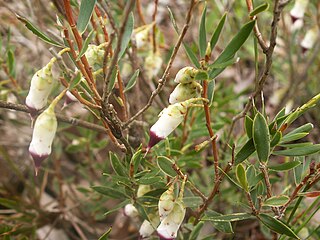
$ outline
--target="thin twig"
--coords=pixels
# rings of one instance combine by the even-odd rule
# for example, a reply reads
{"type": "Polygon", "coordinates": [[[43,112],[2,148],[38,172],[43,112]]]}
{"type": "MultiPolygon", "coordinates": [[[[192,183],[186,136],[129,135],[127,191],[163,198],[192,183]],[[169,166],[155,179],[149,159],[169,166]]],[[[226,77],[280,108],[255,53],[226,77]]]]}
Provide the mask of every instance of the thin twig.
{"type": "Polygon", "coordinates": [[[141,21],[142,25],[146,25],[146,21],[145,21],[141,7],[141,3],[140,0],[137,0],[136,3],[138,15],[141,21]]]}
{"type": "Polygon", "coordinates": [[[152,16],[152,20],[154,24],[153,25],[152,37],[153,47],[153,51],[155,54],[157,50],[156,37],[156,18],[158,6],[158,0],[154,0],[154,11],[152,16]]]}
{"type": "Polygon", "coordinates": [[[158,81],[158,85],[157,87],[152,93],[149,99],[147,104],[133,116],[126,122],[123,125],[124,128],[129,127],[130,123],[136,119],[148,109],[152,104],[154,99],[162,90],[166,83],[167,78],[168,76],[174,60],[180,47],[184,37],[189,27],[189,24],[191,20],[192,15],[192,11],[196,3],[196,1],[194,0],[190,0],[190,5],[186,19],[186,22],[184,26],[178,39],[177,43],[176,43],[170,58],[166,68],[163,74],[161,79],[158,81]]]}

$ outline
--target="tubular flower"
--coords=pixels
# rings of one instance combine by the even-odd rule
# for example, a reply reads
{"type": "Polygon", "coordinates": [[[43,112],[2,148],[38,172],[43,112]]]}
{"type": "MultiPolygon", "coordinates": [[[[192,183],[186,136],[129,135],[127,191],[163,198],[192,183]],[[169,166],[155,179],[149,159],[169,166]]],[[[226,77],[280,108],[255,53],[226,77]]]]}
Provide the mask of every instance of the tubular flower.
{"type": "Polygon", "coordinates": [[[179,83],[188,83],[194,81],[194,78],[196,74],[198,71],[196,68],[190,67],[185,67],[181,69],[180,69],[176,75],[174,82],[179,83]]]}
{"type": "Polygon", "coordinates": [[[157,232],[161,240],[162,239],[174,240],[177,236],[177,233],[184,219],[186,211],[186,209],[182,201],[178,200],[174,203],[174,205],[172,211],[163,219],[157,229],[157,232]]]}
{"type": "Polygon", "coordinates": [[[124,208],[124,214],[129,217],[134,218],[138,217],[139,214],[137,210],[133,204],[127,204],[124,208]]]}
{"type": "Polygon", "coordinates": [[[148,220],[144,220],[142,224],[139,229],[140,239],[144,239],[150,237],[156,229],[156,228],[159,224],[159,217],[154,215],[150,216],[149,215],[150,223],[148,220]]]}
{"type": "Polygon", "coordinates": [[[161,195],[158,203],[158,207],[160,220],[161,221],[171,212],[174,206],[175,199],[174,192],[174,184],[172,184],[169,188],[168,190],[167,190],[161,195]]]}
{"type": "Polygon", "coordinates": [[[146,76],[149,80],[150,79],[156,76],[159,72],[161,68],[162,64],[162,59],[159,55],[159,53],[154,53],[151,51],[148,55],[145,60],[145,64],[146,76]]]}
{"type": "Polygon", "coordinates": [[[101,65],[103,62],[104,58],[104,54],[105,52],[103,48],[104,48],[105,44],[104,43],[100,45],[99,46],[91,44],[88,45],[88,48],[86,52],[85,51],[85,55],[88,61],[89,65],[93,67],[96,65],[101,65]]]}
{"type": "Polygon", "coordinates": [[[196,98],[200,97],[202,90],[202,86],[198,83],[194,81],[192,81],[188,83],[180,83],[175,87],[174,91],[170,94],[169,101],[170,104],[173,104],[185,101],[186,100],[192,98],[196,98]]]}
{"type": "Polygon", "coordinates": [[[159,114],[159,118],[157,122],[151,127],[150,132],[150,138],[147,149],[147,152],[156,144],[168,136],[183,120],[187,112],[187,108],[191,106],[193,102],[200,100],[205,100],[201,98],[192,98],[185,101],[178,103],[177,103],[170,105],[166,108],[159,114]]]}
{"type": "Polygon", "coordinates": [[[28,95],[26,99],[26,104],[30,111],[31,116],[35,116],[37,112],[46,106],[48,97],[51,92],[52,89],[54,84],[52,72],[52,66],[54,61],[52,59],[47,65],[35,73],[31,80],[31,84],[30,89],[28,95]]]}
{"type": "Polygon", "coordinates": [[[316,27],[307,31],[307,32],[300,45],[301,45],[302,49],[302,52],[305,53],[305,52],[313,47],[317,40],[319,32],[317,28],[316,27]]]}
{"type": "Polygon", "coordinates": [[[78,101],[76,97],[69,91],[66,92],[66,97],[64,105],[64,107],[74,102],[77,102],[78,101]]]}
{"type": "Polygon", "coordinates": [[[296,0],[294,5],[290,12],[290,15],[293,23],[299,19],[302,19],[304,16],[307,6],[309,2],[309,0],[296,0]]]}
{"type": "Polygon", "coordinates": [[[39,115],[35,122],[32,138],[32,140],[29,147],[29,151],[34,161],[35,165],[36,175],[42,161],[46,159],[51,153],[51,148],[52,144],[57,128],[57,121],[54,110],[57,103],[62,98],[66,91],[66,89],[55,98],[47,109],[39,115]]]}

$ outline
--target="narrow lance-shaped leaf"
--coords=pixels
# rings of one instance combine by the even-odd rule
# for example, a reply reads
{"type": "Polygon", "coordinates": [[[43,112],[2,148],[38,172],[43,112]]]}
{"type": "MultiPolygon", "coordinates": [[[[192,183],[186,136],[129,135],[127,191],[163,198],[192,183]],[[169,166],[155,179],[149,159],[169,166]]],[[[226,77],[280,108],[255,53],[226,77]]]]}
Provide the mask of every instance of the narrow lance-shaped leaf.
{"type": "Polygon", "coordinates": [[[217,27],[214,32],[211,38],[210,42],[210,46],[212,50],[213,50],[216,45],[217,42],[219,38],[224,25],[226,19],[227,13],[225,13],[220,20],[217,27]]]}
{"type": "MultiPolygon", "coordinates": [[[[249,22],[242,27],[238,33],[230,42],[219,56],[214,63],[222,63],[228,61],[232,59],[236,53],[248,38],[254,26],[255,22],[255,20],[249,22]]],[[[219,74],[225,69],[221,68],[219,69],[212,69],[209,75],[211,79],[218,75],[219,74]]]]}
{"type": "Polygon", "coordinates": [[[264,162],[268,160],[270,152],[270,142],[269,131],[268,126],[266,120],[263,115],[259,112],[255,116],[253,124],[253,139],[259,160],[259,161],[264,162]]]}
{"type": "Polygon", "coordinates": [[[171,177],[175,177],[177,174],[172,168],[173,163],[174,165],[174,161],[164,156],[159,156],[157,159],[157,164],[160,169],[167,175],[171,177]]]}
{"type": "Polygon", "coordinates": [[[224,215],[218,216],[206,216],[201,219],[203,221],[223,222],[228,222],[239,221],[251,218],[254,217],[250,214],[246,213],[235,213],[233,214],[224,215]]]}
{"type": "Polygon", "coordinates": [[[110,151],[109,153],[109,157],[111,162],[112,167],[116,174],[120,176],[126,176],[126,173],[125,168],[121,162],[120,161],[118,157],[114,153],[110,151]]]}
{"type": "Polygon", "coordinates": [[[15,61],[14,54],[12,50],[13,49],[9,49],[7,52],[7,62],[9,70],[9,75],[13,77],[15,77],[15,61]]]}
{"type": "Polygon", "coordinates": [[[280,221],[266,214],[262,214],[262,212],[258,217],[259,220],[270,229],[275,232],[281,234],[291,237],[295,239],[300,239],[287,225],[280,221]]]}
{"type": "Polygon", "coordinates": [[[89,43],[91,42],[91,40],[93,37],[95,33],[94,30],[92,30],[87,37],[84,42],[81,50],[80,51],[78,56],[76,60],[78,61],[85,53],[87,51],[89,43]]]}
{"type": "Polygon", "coordinates": [[[47,43],[55,46],[63,48],[64,47],[66,47],[62,44],[52,39],[45,34],[30,22],[28,19],[17,14],[16,15],[17,19],[24,23],[26,27],[30,30],[37,36],[42,40],[47,43]]]}
{"type": "Polygon", "coordinates": [[[302,164],[300,161],[294,161],[296,160],[289,162],[281,164],[270,166],[268,166],[269,169],[275,171],[280,171],[278,172],[287,171],[293,169],[302,164]]]}
{"type": "Polygon", "coordinates": [[[139,75],[140,71],[141,70],[137,69],[128,82],[124,90],[124,92],[127,92],[128,91],[135,86],[137,79],[139,75]]]}
{"type": "Polygon", "coordinates": [[[128,17],[128,18],[123,35],[123,38],[122,38],[120,51],[118,56],[118,60],[122,58],[123,54],[124,54],[129,42],[130,41],[134,26],[134,16],[132,11],[128,17]]]}
{"type": "Polygon", "coordinates": [[[235,158],[235,165],[236,165],[242,162],[248,158],[251,154],[255,152],[255,148],[254,143],[252,138],[246,142],[246,143],[239,151],[236,155],[235,158]]]}
{"type": "Polygon", "coordinates": [[[284,156],[304,156],[316,153],[320,151],[320,144],[314,144],[314,145],[298,147],[293,148],[284,150],[275,151],[271,154],[277,155],[284,156]]]}
{"type": "Polygon", "coordinates": [[[201,19],[199,29],[199,48],[200,56],[202,59],[205,55],[206,47],[207,47],[206,36],[206,17],[207,7],[206,4],[203,10],[201,19]]]}
{"type": "Polygon", "coordinates": [[[240,165],[237,165],[236,172],[236,176],[239,183],[243,189],[247,192],[248,192],[248,183],[247,179],[246,172],[242,164],[238,164],[240,165]]]}
{"type": "Polygon", "coordinates": [[[275,207],[284,205],[289,199],[289,197],[285,195],[282,195],[278,196],[274,196],[267,199],[263,204],[263,205],[268,206],[275,206],[275,207]]]}
{"type": "Polygon", "coordinates": [[[269,4],[267,3],[263,3],[265,4],[262,4],[257,7],[250,12],[249,16],[251,17],[256,15],[267,10],[269,8],[269,4]]]}
{"type": "Polygon", "coordinates": [[[214,96],[215,81],[214,79],[208,83],[207,95],[208,97],[209,102],[209,106],[211,106],[213,102],[214,96]]]}
{"type": "Polygon", "coordinates": [[[96,2],[96,0],[81,0],[79,15],[77,22],[77,28],[81,35],[82,34],[85,32],[85,31],[92,15],[96,2]]]}
{"type": "Polygon", "coordinates": [[[69,91],[70,90],[74,89],[80,82],[81,80],[81,73],[79,72],[78,71],[75,77],[74,77],[70,83],[69,87],[69,91]]]}
{"type": "Polygon", "coordinates": [[[252,118],[247,115],[246,114],[244,122],[246,133],[249,138],[252,138],[252,134],[253,122],[252,118]]]}

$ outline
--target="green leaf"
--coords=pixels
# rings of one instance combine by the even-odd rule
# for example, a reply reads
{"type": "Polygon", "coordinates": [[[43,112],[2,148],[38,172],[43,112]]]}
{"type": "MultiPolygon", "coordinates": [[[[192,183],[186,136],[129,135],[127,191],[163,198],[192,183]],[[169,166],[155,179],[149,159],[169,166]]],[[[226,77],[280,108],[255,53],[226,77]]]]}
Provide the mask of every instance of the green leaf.
{"type": "MultiPolygon", "coordinates": [[[[190,61],[198,68],[200,68],[201,67],[197,57],[189,46],[183,42],[183,45],[187,55],[190,61]]],[[[170,8],[168,6],[167,8],[169,12],[170,19],[175,30],[178,35],[180,34],[179,31],[178,27],[175,20],[174,16],[170,8]]]]}
{"type": "Polygon", "coordinates": [[[240,57],[239,59],[239,57],[234,57],[236,58],[232,58],[232,59],[222,63],[214,63],[209,65],[209,68],[216,69],[225,69],[225,68],[238,62],[239,62],[240,57]]]}
{"type": "Polygon", "coordinates": [[[208,83],[207,94],[209,102],[209,106],[211,106],[213,102],[214,97],[215,81],[214,79],[208,83]]]}
{"type": "Polygon", "coordinates": [[[199,47],[200,57],[203,58],[204,58],[206,50],[207,45],[206,36],[206,17],[207,7],[205,3],[205,6],[203,10],[201,19],[199,27],[199,47]]]}
{"type": "MultiPolygon", "coordinates": [[[[230,42],[226,47],[224,50],[215,61],[216,64],[223,63],[228,61],[232,59],[236,53],[245,42],[249,36],[255,24],[255,20],[249,22],[242,27],[238,33],[230,42]]],[[[211,79],[216,74],[213,69],[209,75],[211,79]]],[[[223,69],[219,69],[220,71],[219,73],[223,71],[223,69]]]]}
{"type": "Polygon", "coordinates": [[[88,46],[95,33],[95,32],[93,29],[88,35],[83,44],[82,49],[81,49],[77,58],[76,61],[80,60],[80,58],[84,55],[88,48],[88,46]]]}
{"type": "Polygon", "coordinates": [[[116,80],[118,72],[116,68],[115,67],[112,71],[112,72],[109,83],[108,84],[108,91],[111,92],[115,85],[116,80]]]}
{"type": "Polygon", "coordinates": [[[290,162],[289,162],[281,164],[270,166],[267,167],[271,170],[282,172],[283,171],[287,171],[295,168],[300,165],[301,165],[301,162],[299,161],[292,161],[290,162]]]}
{"type": "Polygon", "coordinates": [[[252,17],[260,13],[265,11],[269,8],[269,4],[267,3],[263,3],[265,4],[262,4],[257,7],[250,12],[249,16],[252,17]]]}
{"type": "Polygon", "coordinates": [[[97,192],[104,195],[114,199],[119,199],[128,198],[128,197],[124,192],[119,190],[119,186],[118,188],[102,186],[92,186],[91,188],[97,192]]]}
{"type": "Polygon", "coordinates": [[[195,240],[197,239],[202,228],[204,224],[204,222],[199,222],[193,229],[189,236],[188,240],[195,240]]]}
{"type": "Polygon", "coordinates": [[[246,213],[232,213],[234,214],[230,214],[218,216],[205,216],[200,220],[203,221],[221,222],[230,222],[239,221],[252,218],[254,217],[250,214],[246,213]]]}
{"type": "Polygon", "coordinates": [[[124,92],[127,92],[128,91],[135,86],[137,79],[139,75],[140,71],[141,70],[137,69],[128,82],[124,90],[124,92]]]}
{"type": "Polygon", "coordinates": [[[303,132],[305,133],[297,133],[288,135],[288,134],[284,136],[281,140],[280,144],[282,144],[293,141],[298,140],[308,135],[310,133],[306,132],[303,132]]]}
{"type": "Polygon", "coordinates": [[[247,115],[246,114],[244,122],[246,133],[249,139],[252,138],[253,121],[252,118],[247,115]]]}
{"type": "Polygon", "coordinates": [[[236,177],[239,183],[243,189],[247,192],[248,192],[248,183],[247,179],[246,172],[242,164],[238,164],[240,165],[237,165],[236,170],[236,177]]]}
{"type": "MultiPolygon", "coordinates": [[[[228,222],[211,222],[211,223],[218,231],[226,233],[234,233],[232,227],[231,222],[227,221],[228,222]]],[[[223,215],[219,213],[212,210],[207,210],[206,212],[206,216],[211,217],[221,216],[223,215]]],[[[211,239],[213,238],[208,238],[211,239]]]]}
{"type": "Polygon", "coordinates": [[[268,160],[270,152],[270,142],[269,131],[268,126],[266,120],[262,114],[258,112],[255,117],[253,123],[253,140],[257,153],[260,162],[265,162],[268,160]]]}
{"type": "Polygon", "coordinates": [[[112,167],[115,173],[120,176],[127,176],[125,168],[117,156],[117,155],[110,151],[109,153],[109,157],[111,162],[112,167]]]}
{"type": "Polygon", "coordinates": [[[310,155],[316,153],[320,151],[320,144],[314,144],[314,145],[299,147],[292,148],[290,149],[275,151],[272,153],[273,155],[288,156],[303,156],[310,155]]]}
{"type": "Polygon", "coordinates": [[[74,77],[70,83],[69,88],[69,90],[71,90],[75,88],[80,82],[82,77],[80,72],[77,72],[76,76],[74,77]]]}
{"type": "Polygon", "coordinates": [[[201,67],[196,56],[193,51],[187,44],[183,43],[184,48],[189,59],[197,68],[200,68],[201,67]]]}
{"type": "Polygon", "coordinates": [[[14,209],[18,211],[19,213],[20,209],[19,211],[20,208],[20,204],[17,201],[4,198],[0,198],[0,205],[1,205],[9,209],[14,209]]]}
{"type": "Polygon", "coordinates": [[[81,35],[82,34],[85,32],[85,31],[92,15],[96,2],[96,0],[81,0],[80,9],[77,22],[77,28],[81,35]]]}
{"type": "Polygon", "coordinates": [[[142,158],[142,154],[141,149],[135,153],[134,154],[131,159],[130,164],[130,165],[133,164],[134,168],[134,173],[138,172],[137,171],[142,158]]]}
{"type": "Polygon", "coordinates": [[[305,124],[297,128],[286,134],[286,136],[289,135],[293,135],[299,133],[309,133],[313,128],[314,127],[313,124],[309,123],[308,123],[306,124],[305,124]]]}
{"type": "Polygon", "coordinates": [[[15,77],[15,61],[14,54],[12,50],[13,49],[9,49],[7,52],[7,62],[9,73],[10,76],[15,77]]]}
{"type": "Polygon", "coordinates": [[[209,76],[208,78],[208,73],[206,71],[202,71],[201,70],[197,71],[197,72],[194,78],[194,79],[199,81],[202,80],[208,80],[209,76]]]}
{"type": "Polygon", "coordinates": [[[122,202],[113,207],[108,211],[105,213],[104,212],[104,216],[106,216],[112,213],[117,211],[122,208],[129,203],[131,202],[129,201],[131,200],[127,199],[122,202]]]}
{"type": "Polygon", "coordinates": [[[220,20],[217,27],[214,32],[211,38],[210,42],[210,46],[212,50],[213,50],[219,38],[223,27],[226,19],[227,13],[225,13],[220,20]]]}
{"type": "Polygon", "coordinates": [[[64,48],[63,44],[59,43],[60,42],[55,41],[49,37],[40,30],[29,21],[28,19],[17,14],[16,15],[17,19],[24,23],[26,27],[30,30],[37,36],[42,40],[47,43],[58,47],[64,48]]]}
{"type": "Polygon", "coordinates": [[[299,164],[295,169],[294,167],[294,174],[295,184],[297,185],[302,181],[302,177],[304,170],[304,157],[294,157],[294,161],[296,161],[300,162],[300,166],[299,164]]]}
{"type": "Polygon", "coordinates": [[[121,46],[120,51],[118,56],[118,60],[122,58],[123,54],[124,54],[129,42],[130,41],[134,26],[134,16],[132,11],[128,17],[128,18],[123,35],[121,43],[121,46]]]}
{"type": "Polygon", "coordinates": [[[320,195],[320,191],[314,191],[310,192],[302,192],[298,193],[299,196],[303,196],[308,198],[312,198],[319,197],[320,195]]]}
{"type": "Polygon", "coordinates": [[[273,147],[279,144],[279,143],[282,138],[282,133],[281,131],[277,131],[274,135],[270,143],[270,147],[273,147]]]}
{"type": "Polygon", "coordinates": [[[161,170],[163,172],[167,175],[171,177],[175,177],[177,174],[172,168],[172,167],[175,162],[172,160],[164,156],[158,156],[157,160],[157,164],[158,166],[161,170]]]}
{"type": "Polygon", "coordinates": [[[246,143],[239,151],[236,155],[235,158],[235,165],[237,165],[239,164],[248,158],[251,154],[255,152],[255,148],[254,143],[252,138],[246,142],[246,143]]]}
{"type": "Polygon", "coordinates": [[[267,227],[273,231],[280,234],[284,234],[285,235],[296,239],[300,239],[286,224],[266,214],[261,213],[260,215],[259,213],[258,219],[267,227]]]}
{"type": "Polygon", "coordinates": [[[274,206],[276,207],[284,205],[289,199],[289,197],[285,195],[282,195],[278,196],[274,196],[267,199],[263,204],[263,205],[268,206],[274,206]]]}
{"type": "Polygon", "coordinates": [[[105,233],[100,236],[98,240],[108,240],[108,235],[111,233],[112,227],[109,227],[109,228],[105,233]]]}

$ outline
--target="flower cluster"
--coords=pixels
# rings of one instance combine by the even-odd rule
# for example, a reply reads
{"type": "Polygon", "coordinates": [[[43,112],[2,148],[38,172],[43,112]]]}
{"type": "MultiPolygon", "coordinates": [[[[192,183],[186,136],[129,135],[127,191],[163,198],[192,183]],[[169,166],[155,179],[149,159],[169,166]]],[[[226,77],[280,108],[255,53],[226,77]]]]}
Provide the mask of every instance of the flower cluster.
{"type": "Polygon", "coordinates": [[[168,136],[182,122],[187,112],[188,107],[192,106],[194,102],[204,99],[199,98],[202,91],[201,85],[194,80],[196,74],[198,70],[194,68],[190,67],[185,67],[177,73],[174,81],[178,84],[174,90],[171,94],[169,98],[170,105],[164,109],[160,112],[158,121],[151,127],[150,132],[150,139],[148,144],[147,151],[148,151],[156,144],[168,136]]]}

